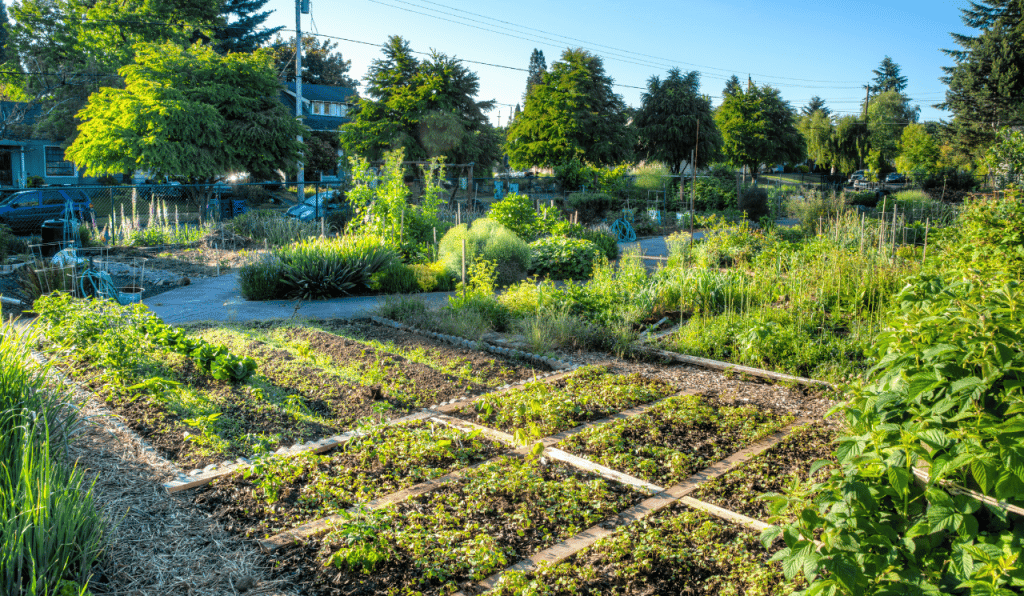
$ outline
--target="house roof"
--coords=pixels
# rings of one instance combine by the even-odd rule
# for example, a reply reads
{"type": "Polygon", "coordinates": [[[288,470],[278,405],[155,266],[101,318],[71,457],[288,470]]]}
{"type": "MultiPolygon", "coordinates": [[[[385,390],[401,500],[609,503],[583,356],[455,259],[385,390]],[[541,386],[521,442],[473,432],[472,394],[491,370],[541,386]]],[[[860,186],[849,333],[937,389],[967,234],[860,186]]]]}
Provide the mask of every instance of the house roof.
{"type": "MultiPolygon", "coordinates": [[[[303,83],[302,88],[303,100],[346,103],[349,97],[355,95],[355,91],[345,87],[303,83]]],[[[295,94],[295,82],[290,82],[285,85],[290,93],[295,94]]]]}

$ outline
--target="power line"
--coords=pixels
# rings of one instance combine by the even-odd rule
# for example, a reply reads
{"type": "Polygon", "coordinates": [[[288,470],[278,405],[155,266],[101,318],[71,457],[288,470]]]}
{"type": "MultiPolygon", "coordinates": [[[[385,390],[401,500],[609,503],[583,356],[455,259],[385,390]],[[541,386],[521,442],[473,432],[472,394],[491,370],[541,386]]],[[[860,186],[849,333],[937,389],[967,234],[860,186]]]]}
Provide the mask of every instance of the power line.
{"type": "MultiPolygon", "coordinates": [[[[710,70],[718,70],[729,73],[736,73],[736,70],[725,69],[675,60],[609,46],[564,35],[521,25],[511,22],[434,2],[430,0],[419,0],[423,3],[461,12],[518,28],[556,36],[567,40],[586,44],[642,57],[650,58],[671,64],[682,64],[710,70]]],[[[860,83],[856,81],[838,81],[816,80],[750,73],[752,76],[767,77],[805,82],[830,83],[860,83]]],[[[415,6],[415,4],[401,0],[391,0],[415,6]]],[[[471,20],[463,17],[457,17],[471,20]]]]}

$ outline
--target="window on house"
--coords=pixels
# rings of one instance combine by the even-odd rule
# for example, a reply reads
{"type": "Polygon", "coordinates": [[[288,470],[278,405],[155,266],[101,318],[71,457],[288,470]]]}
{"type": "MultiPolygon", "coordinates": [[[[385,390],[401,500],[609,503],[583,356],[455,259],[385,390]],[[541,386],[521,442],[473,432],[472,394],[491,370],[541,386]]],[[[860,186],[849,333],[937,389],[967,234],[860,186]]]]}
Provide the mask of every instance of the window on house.
{"type": "Polygon", "coordinates": [[[53,176],[58,177],[63,176],[72,177],[76,175],[74,163],[65,159],[64,151],[61,147],[53,146],[47,146],[45,149],[45,175],[49,177],[53,176]]]}

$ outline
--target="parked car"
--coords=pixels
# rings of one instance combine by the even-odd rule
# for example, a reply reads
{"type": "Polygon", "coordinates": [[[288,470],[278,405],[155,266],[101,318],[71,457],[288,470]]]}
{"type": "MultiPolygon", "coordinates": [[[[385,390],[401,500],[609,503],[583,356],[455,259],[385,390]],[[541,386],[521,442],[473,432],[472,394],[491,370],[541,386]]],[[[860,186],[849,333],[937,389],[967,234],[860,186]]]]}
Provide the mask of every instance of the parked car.
{"type": "Polygon", "coordinates": [[[304,199],[303,203],[292,206],[285,212],[286,216],[305,221],[313,221],[318,214],[323,217],[341,209],[351,209],[348,205],[341,202],[343,194],[340,190],[327,190],[322,192],[309,196],[304,199]]]}
{"type": "Polygon", "coordinates": [[[854,186],[858,181],[862,182],[866,181],[866,175],[864,170],[857,170],[851,174],[848,183],[854,186]]]}
{"type": "Polygon", "coordinates": [[[887,175],[885,182],[889,184],[901,184],[906,181],[905,177],[901,174],[894,172],[887,175]]]}
{"type": "Polygon", "coordinates": [[[58,188],[50,187],[16,192],[0,202],[0,224],[8,225],[15,234],[26,235],[40,233],[44,221],[52,219],[62,219],[69,204],[74,217],[82,221],[92,220],[93,211],[90,199],[82,190],[74,188],[58,188]]]}

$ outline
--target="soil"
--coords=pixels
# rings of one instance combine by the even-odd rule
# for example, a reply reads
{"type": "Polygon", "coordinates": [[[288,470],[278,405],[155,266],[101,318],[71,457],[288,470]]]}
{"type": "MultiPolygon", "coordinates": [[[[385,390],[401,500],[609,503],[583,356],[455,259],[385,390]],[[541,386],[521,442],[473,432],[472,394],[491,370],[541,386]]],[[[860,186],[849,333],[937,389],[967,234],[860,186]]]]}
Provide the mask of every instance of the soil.
{"type": "MultiPolygon", "coordinates": [[[[105,405],[123,418],[128,427],[135,431],[163,456],[185,468],[191,466],[200,468],[208,464],[252,455],[240,444],[233,442],[227,453],[208,454],[191,442],[183,438],[196,433],[196,429],[184,423],[181,418],[160,404],[156,398],[148,394],[117,390],[100,377],[101,370],[58,363],[58,367],[67,375],[84,380],[83,386],[105,401],[105,405]]],[[[199,371],[189,359],[177,364],[183,382],[200,391],[206,391],[219,400],[222,406],[221,423],[232,423],[232,435],[228,439],[241,437],[251,433],[280,434],[282,446],[328,437],[339,432],[339,428],[305,421],[297,422],[292,416],[265,403],[261,404],[241,386],[215,380],[199,371]]]]}
{"type": "MultiPolygon", "coordinates": [[[[727,405],[754,405],[761,409],[779,413],[787,413],[816,420],[825,419],[825,415],[838,404],[837,395],[827,390],[802,386],[789,387],[760,379],[728,375],[722,372],[679,363],[649,362],[616,358],[601,352],[589,352],[571,355],[571,359],[579,363],[608,365],[610,371],[620,374],[635,372],[671,383],[683,391],[713,397],[727,405]]],[[[843,422],[837,417],[826,419],[827,425],[842,426],[843,422]]]]}
{"type": "MultiPolygon", "coordinates": [[[[575,410],[570,414],[566,414],[565,425],[554,430],[551,434],[567,430],[588,422],[606,417],[612,414],[639,404],[616,407],[611,406],[599,399],[590,400],[587,386],[571,388],[570,377],[566,377],[549,384],[557,391],[569,393],[579,398],[574,402],[575,410]]],[[[622,375],[614,379],[618,386],[628,383],[633,385],[647,387],[650,401],[654,401],[677,392],[671,384],[639,375],[633,376],[622,375]]],[[[468,404],[450,415],[475,423],[493,427],[503,431],[514,430],[515,426],[506,422],[495,424],[482,418],[474,404],[468,404]]]]}
{"type": "MultiPolygon", "coordinates": [[[[743,448],[752,441],[746,433],[756,431],[775,421],[777,416],[769,414],[757,425],[757,429],[728,429],[716,422],[698,420],[681,422],[672,410],[652,410],[633,418],[617,421],[570,437],[559,445],[566,451],[623,472],[667,487],[678,483],[707,466],[743,448]],[[663,459],[670,454],[669,462],[663,459]]],[[[724,405],[706,395],[703,399],[716,408],[724,405]]]]}
{"type": "MultiPolygon", "coordinates": [[[[807,481],[812,463],[821,460],[836,462],[834,452],[837,435],[836,431],[818,424],[796,430],[780,443],[726,474],[703,485],[696,492],[693,497],[765,522],[771,514],[769,502],[756,497],[771,493],[783,493],[794,477],[807,481]]],[[[822,471],[815,474],[819,479],[826,473],[822,471]]]]}
{"type": "Polygon", "coordinates": [[[244,594],[248,596],[287,596],[301,593],[300,589],[271,578],[271,562],[254,545],[234,538],[217,521],[196,515],[167,493],[160,484],[175,478],[175,472],[168,462],[141,448],[140,444],[111,423],[108,415],[91,403],[85,403],[82,412],[87,420],[69,448],[68,460],[85,472],[96,505],[109,523],[105,536],[104,550],[88,588],[96,596],[162,596],[168,594],[244,594]]]}
{"type": "MultiPolygon", "coordinates": [[[[340,545],[331,545],[324,539],[314,539],[285,549],[279,556],[277,569],[279,579],[286,579],[293,585],[302,585],[309,596],[366,596],[378,594],[403,593],[413,589],[414,581],[423,579],[424,571],[421,564],[410,553],[398,550],[398,556],[385,564],[383,568],[369,575],[357,575],[324,565],[324,561],[340,545]]],[[[472,519],[465,519],[464,527],[485,529],[495,541],[498,548],[511,553],[507,558],[511,564],[568,537],[556,527],[528,527],[514,516],[519,507],[518,499],[495,499],[493,507],[472,519]]],[[[458,494],[461,490],[458,485],[449,485],[429,494],[397,505],[399,512],[418,512],[425,515],[435,515],[434,500],[444,494],[458,494]]],[[[451,584],[464,585],[472,583],[469,576],[448,577],[444,583],[435,578],[429,587],[413,593],[431,596],[450,592],[451,584]]],[[[545,466],[544,480],[551,480],[574,476],[589,480],[593,476],[562,465],[545,466]]],[[[609,483],[614,498],[628,499],[627,507],[638,502],[644,497],[619,484],[609,483]]]]}
{"type": "MultiPolygon", "coordinates": [[[[359,454],[349,449],[336,449],[317,457],[319,463],[314,467],[308,467],[297,477],[282,487],[277,501],[271,505],[257,494],[257,477],[247,478],[240,473],[229,475],[197,490],[193,502],[203,513],[224,523],[228,530],[250,538],[261,538],[282,532],[307,522],[340,512],[356,504],[396,492],[423,481],[441,476],[458,468],[480,462],[496,455],[505,448],[496,442],[484,442],[483,447],[468,461],[460,462],[454,458],[444,461],[416,461],[403,465],[375,460],[365,464],[359,454]],[[337,475],[351,482],[358,479],[358,498],[346,498],[345,487],[338,493],[326,494],[321,490],[337,475]],[[316,482],[321,494],[309,494],[307,487],[316,482]]],[[[428,425],[422,422],[412,422],[406,428],[425,429],[428,425]]],[[[402,440],[397,433],[393,440],[402,440]]]]}
{"type": "MultiPolygon", "coordinates": [[[[415,333],[371,324],[351,323],[344,321],[324,321],[319,324],[329,331],[334,331],[366,341],[375,341],[405,349],[423,348],[429,350],[437,361],[456,363],[469,367],[477,377],[487,379],[486,386],[492,388],[532,378],[540,371],[548,372],[530,363],[517,358],[488,353],[456,346],[415,333]]],[[[316,330],[309,329],[307,337],[311,338],[316,334],[316,330]]],[[[320,336],[323,341],[336,342],[328,337],[320,336]]]]}

